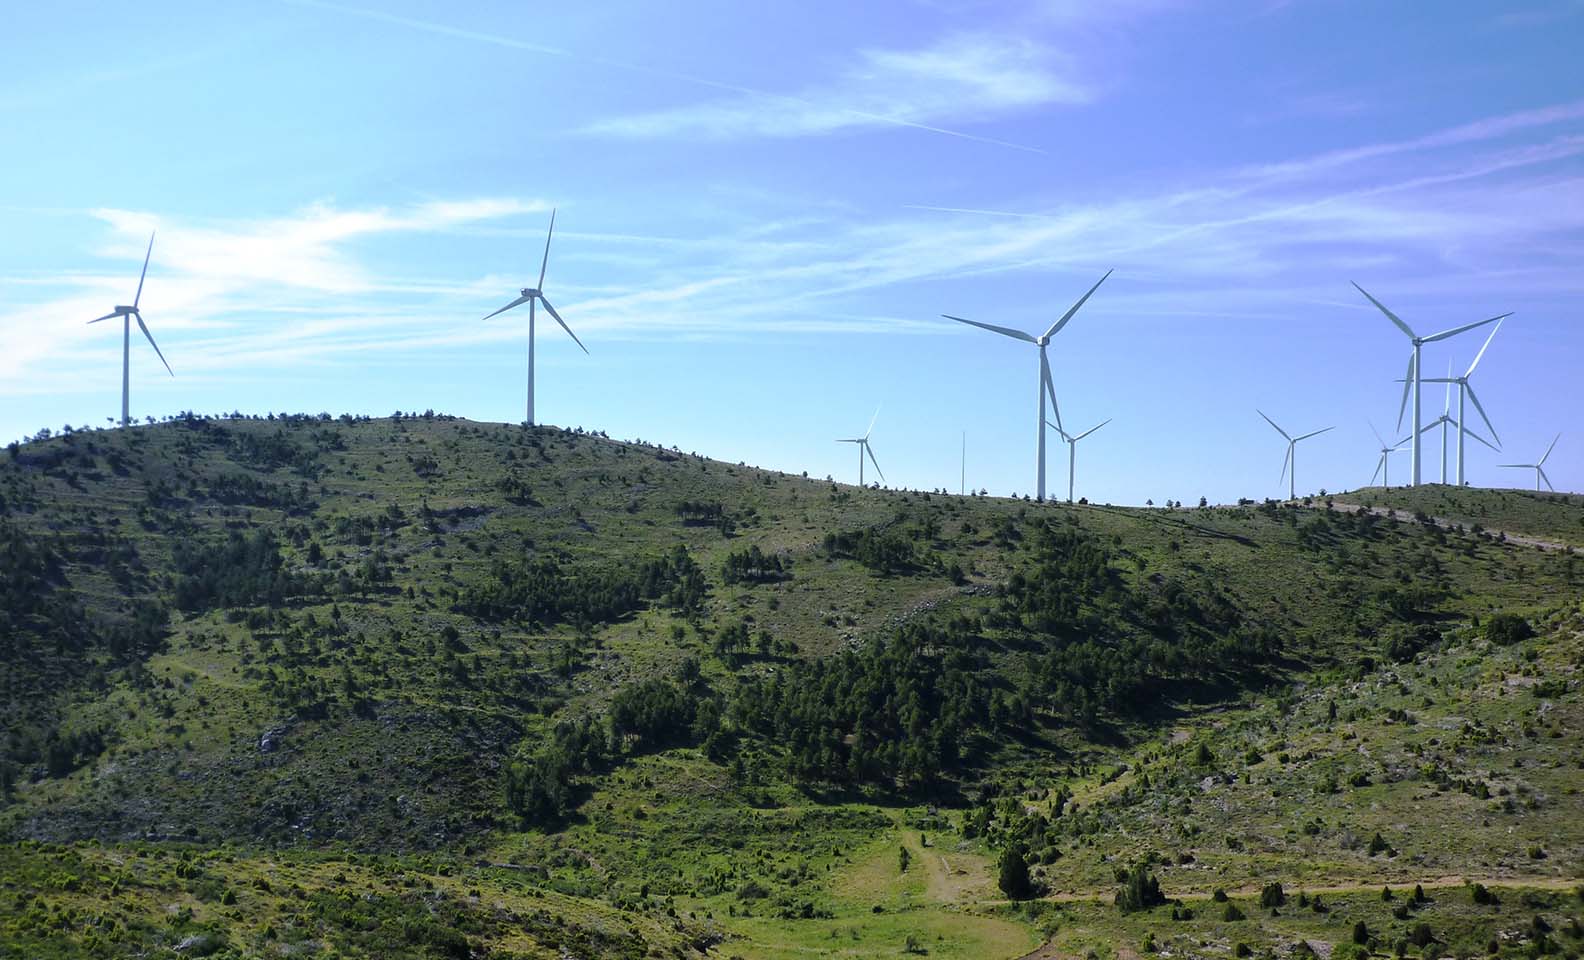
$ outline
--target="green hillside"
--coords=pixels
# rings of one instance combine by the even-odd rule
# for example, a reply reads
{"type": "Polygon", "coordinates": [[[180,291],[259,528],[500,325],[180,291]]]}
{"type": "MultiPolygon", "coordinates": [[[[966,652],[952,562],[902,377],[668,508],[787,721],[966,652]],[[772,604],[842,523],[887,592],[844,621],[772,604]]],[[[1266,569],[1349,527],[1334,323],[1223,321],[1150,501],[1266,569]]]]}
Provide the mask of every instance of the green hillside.
{"type": "Polygon", "coordinates": [[[1363,921],[1377,950],[1577,952],[1584,871],[1583,573],[1573,552],[1516,542],[1584,543],[1580,498],[1481,490],[1360,491],[1325,503],[1143,510],[868,490],[580,432],[479,423],[432,415],[379,418],[178,419],[152,427],[37,438],[0,456],[0,956],[745,956],[1081,956],[1157,948],[1210,956],[1346,944],[1363,921]],[[1130,870],[1136,887],[1182,901],[1124,913],[1112,902],[1130,870]],[[1260,887],[1275,882],[1305,906],[1259,906],[1260,887]],[[1464,879],[1483,882],[1499,902],[1475,904],[1464,879]],[[1422,519],[1401,521],[1346,507],[1388,507],[1422,519]],[[1247,916],[1230,921],[1218,888],[1247,916]],[[1417,882],[1428,897],[1399,912],[1417,882]]]}

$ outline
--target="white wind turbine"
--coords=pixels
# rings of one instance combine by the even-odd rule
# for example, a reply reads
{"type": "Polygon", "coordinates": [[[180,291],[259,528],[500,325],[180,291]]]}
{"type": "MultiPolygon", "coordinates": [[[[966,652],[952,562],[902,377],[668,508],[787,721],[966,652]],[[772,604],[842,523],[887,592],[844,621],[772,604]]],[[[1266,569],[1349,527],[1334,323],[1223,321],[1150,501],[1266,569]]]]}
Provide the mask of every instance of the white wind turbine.
{"type": "Polygon", "coordinates": [[[1381,445],[1379,460],[1370,481],[1370,485],[1374,484],[1375,479],[1383,475],[1383,485],[1389,489],[1389,455],[1398,450],[1405,444],[1409,442],[1409,438],[1402,439],[1393,444],[1388,444],[1381,436],[1371,421],[1370,428],[1381,445]]]}
{"type": "Polygon", "coordinates": [[[1074,497],[1075,459],[1077,442],[1094,433],[1110,422],[1112,418],[1108,419],[1084,432],[1074,436],[1068,434],[1059,425],[1049,424],[1062,438],[1069,445],[1069,489],[1067,503],[1073,503],[1074,497]]]}
{"type": "Polygon", "coordinates": [[[1439,382],[1448,384],[1442,414],[1419,429],[1420,434],[1428,433],[1438,427],[1441,431],[1441,457],[1439,482],[1444,485],[1447,481],[1448,426],[1456,426],[1459,432],[1459,442],[1461,447],[1462,437],[1465,432],[1494,451],[1498,448],[1472,430],[1465,430],[1461,421],[1450,415],[1450,396],[1452,377],[1428,379],[1424,382],[1439,382]]]}
{"type": "MultiPolygon", "coordinates": [[[[1424,382],[1444,382],[1458,385],[1459,406],[1456,421],[1459,427],[1456,457],[1456,482],[1461,488],[1465,483],[1465,412],[1465,399],[1471,400],[1499,447],[1500,438],[1471,385],[1469,380],[1504,321],[1499,321],[1463,376],[1454,378],[1449,375],[1444,379],[1438,378],[1424,382]]],[[[1443,448],[1443,465],[1446,453],[1443,448]]],[[[1488,447],[1492,445],[1481,439],[1488,447]]]]}
{"type": "Polygon", "coordinates": [[[864,457],[866,453],[870,461],[874,466],[882,481],[884,480],[883,473],[874,457],[869,441],[869,437],[880,412],[878,406],[868,428],[863,436],[859,438],[840,439],[836,441],[858,444],[860,449],[859,458],[859,486],[864,487],[864,457]]]}
{"type": "Polygon", "coordinates": [[[87,322],[91,324],[118,317],[123,318],[123,370],[121,426],[126,427],[130,423],[129,408],[130,324],[134,318],[140,330],[153,348],[173,378],[174,374],[151,335],[139,311],[139,303],[154,240],[152,231],[133,305],[117,305],[111,313],[87,322]]]}
{"type": "Polygon", "coordinates": [[[522,289],[519,298],[483,318],[487,320],[527,302],[530,307],[528,349],[528,373],[526,421],[531,427],[534,423],[535,302],[542,303],[550,314],[587,355],[588,350],[570,329],[542,292],[556,212],[553,209],[537,287],[522,289]]]}
{"type": "Polygon", "coordinates": [[[1533,469],[1535,473],[1535,491],[1540,492],[1540,485],[1543,479],[1546,487],[1555,493],[1555,489],[1543,469],[1543,465],[1560,438],[1560,432],[1554,439],[1543,456],[1534,464],[1500,464],[1499,466],[1506,468],[1514,468],[1533,469]]]}
{"type": "Polygon", "coordinates": [[[1296,460],[1296,446],[1297,442],[1313,437],[1333,429],[1331,426],[1295,437],[1291,436],[1261,411],[1257,410],[1259,415],[1287,440],[1287,448],[1282,471],[1282,477],[1289,479],[1289,499],[1296,499],[1295,488],[1296,460]],[[1289,475],[1289,465],[1292,469],[1289,475]]]}
{"type": "Polygon", "coordinates": [[[1046,471],[1045,402],[1048,395],[1059,428],[1060,420],[1046,348],[1051,338],[1062,329],[1113,271],[1109,271],[1042,335],[1037,337],[1019,330],[974,321],[952,315],[942,314],[945,318],[971,325],[1036,345],[1039,350],[1040,369],[1038,382],[1036,472],[1036,499],[1044,501],[1046,471]]]}
{"type": "Polygon", "coordinates": [[[1402,417],[1411,391],[1413,398],[1413,428],[1410,432],[1412,447],[1411,485],[1416,486],[1421,483],[1421,445],[1419,437],[1421,406],[1420,390],[1421,382],[1421,349],[1424,344],[1443,340],[1494,321],[1510,316],[1510,312],[1484,320],[1464,325],[1421,338],[1403,321],[1355,282],[1354,286],[1389,319],[1411,339],[1412,351],[1406,376],[1403,398],[1400,408],[1398,426],[1400,431],[1402,417]]]}

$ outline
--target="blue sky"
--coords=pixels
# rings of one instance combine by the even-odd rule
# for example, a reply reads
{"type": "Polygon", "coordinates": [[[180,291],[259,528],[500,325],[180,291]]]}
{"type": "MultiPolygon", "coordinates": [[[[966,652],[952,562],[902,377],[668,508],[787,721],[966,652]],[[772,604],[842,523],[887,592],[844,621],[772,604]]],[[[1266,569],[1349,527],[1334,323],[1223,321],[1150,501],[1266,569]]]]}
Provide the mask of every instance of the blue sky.
{"type": "MultiPolygon", "coordinates": [[[[1494,464],[1531,461],[1562,431],[1546,470],[1558,489],[1583,489],[1584,329],[1584,2],[1515,3],[1232,2],[1198,6],[1166,0],[870,3],[348,4],[257,0],[234,4],[32,4],[11,9],[0,42],[0,439],[105,420],[119,411],[119,331],[83,322],[131,298],[149,229],[159,229],[142,308],[177,377],[134,343],[132,413],[439,410],[496,422],[522,418],[526,315],[477,320],[533,283],[551,207],[560,209],[545,291],[592,352],[585,357],[556,327],[539,327],[538,419],[664,442],[726,459],[854,480],[852,437],[880,406],[873,447],[892,485],[956,488],[963,430],[969,484],[999,494],[1032,492],[1036,358],[1033,347],[941,319],[944,312],[1039,333],[1110,268],[1115,272],[1049,348],[1064,421],[1073,429],[1116,418],[1079,446],[1078,494],[1116,503],[1277,496],[1284,444],[1254,407],[1294,432],[1337,426],[1300,447],[1300,489],[1362,486],[1377,459],[1369,425],[1394,426],[1408,341],[1349,285],[1356,280],[1424,334],[1513,310],[1473,379],[1505,447],[1469,455],[1469,479],[1480,485],[1528,485],[1531,475],[1494,464]]],[[[1426,374],[1468,366],[1484,331],[1426,347],[1426,374]]],[[[1050,492],[1065,493],[1065,448],[1051,435],[1050,492]]],[[[1442,394],[1427,386],[1425,420],[1440,414],[1442,394]]]]}

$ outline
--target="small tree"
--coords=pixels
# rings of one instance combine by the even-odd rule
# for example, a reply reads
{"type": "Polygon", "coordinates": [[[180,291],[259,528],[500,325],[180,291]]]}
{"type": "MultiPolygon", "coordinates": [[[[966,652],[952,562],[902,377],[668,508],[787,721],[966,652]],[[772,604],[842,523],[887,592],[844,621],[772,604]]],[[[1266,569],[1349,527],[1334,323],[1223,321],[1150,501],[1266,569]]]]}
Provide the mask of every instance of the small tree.
{"type": "Polygon", "coordinates": [[[1264,887],[1261,892],[1260,902],[1261,908],[1274,908],[1282,906],[1286,900],[1284,891],[1280,882],[1272,882],[1264,887]]]}
{"type": "Polygon", "coordinates": [[[1015,844],[1003,851],[1000,858],[998,883],[1002,892],[1012,900],[1026,900],[1033,897],[1033,890],[1023,848],[1015,844]]]}
{"type": "Polygon", "coordinates": [[[1116,904],[1122,912],[1127,913],[1148,909],[1166,902],[1160,890],[1158,879],[1151,874],[1143,863],[1137,865],[1126,875],[1122,889],[1116,895],[1116,904]]]}
{"type": "Polygon", "coordinates": [[[899,848],[899,854],[898,858],[899,868],[899,872],[905,873],[908,869],[910,864],[911,856],[907,848],[904,846],[899,848]]]}

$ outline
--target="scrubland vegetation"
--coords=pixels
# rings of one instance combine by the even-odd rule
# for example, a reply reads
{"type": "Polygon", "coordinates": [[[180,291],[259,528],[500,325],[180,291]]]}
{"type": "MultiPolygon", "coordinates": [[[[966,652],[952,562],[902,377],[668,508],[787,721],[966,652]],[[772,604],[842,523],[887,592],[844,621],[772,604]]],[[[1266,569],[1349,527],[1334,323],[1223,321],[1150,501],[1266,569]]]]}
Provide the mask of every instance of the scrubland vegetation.
{"type": "Polygon", "coordinates": [[[1255,955],[1568,956],[1584,951],[1584,695],[1584,570],[1567,545],[1584,542],[1584,499],[1476,490],[1363,491],[1300,503],[1158,510],[1058,505],[855,488],[572,431],[479,424],[429,414],[379,418],[182,419],[132,430],[39,437],[0,456],[0,956],[771,957],[1255,955]],[[1343,503],[1419,513],[1412,522],[1342,509],[1343,503]]]}

